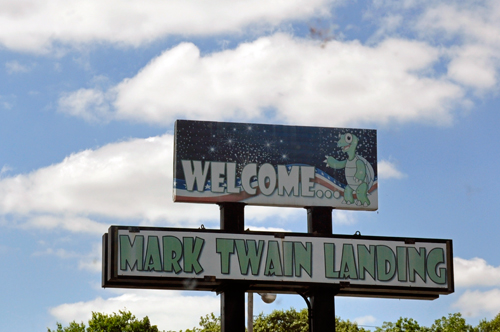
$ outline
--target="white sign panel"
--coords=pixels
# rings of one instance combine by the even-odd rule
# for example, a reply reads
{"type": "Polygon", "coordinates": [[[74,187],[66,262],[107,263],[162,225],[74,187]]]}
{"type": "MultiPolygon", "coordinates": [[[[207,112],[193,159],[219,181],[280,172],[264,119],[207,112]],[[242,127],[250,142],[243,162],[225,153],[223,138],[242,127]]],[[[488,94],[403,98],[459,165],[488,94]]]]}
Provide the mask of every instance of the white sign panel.
{"type": "Polygon", "coordinates": [[[392,288],[425,292],[429,291],[444,294],[453,291],[451,248],[451,241],[439,240],[413,240],[366,237],[344,237],[340,236],[324,237],[301,236],[297,234],[237,234],[212,231],[186,231],[150,229],[141,228],[140,232],[131,232],[125,228],[109,230],[113,236],[111,250],[114,258],[112,275],[117,279],[152,278],[157,282],[163,278],[168,283],[168,278],[215,280],[219,282],[226,280],[252,282],[267,285],[282,285],[333,284],[348,283],[351,290],[357,287],[388,290],[392,288]]]}

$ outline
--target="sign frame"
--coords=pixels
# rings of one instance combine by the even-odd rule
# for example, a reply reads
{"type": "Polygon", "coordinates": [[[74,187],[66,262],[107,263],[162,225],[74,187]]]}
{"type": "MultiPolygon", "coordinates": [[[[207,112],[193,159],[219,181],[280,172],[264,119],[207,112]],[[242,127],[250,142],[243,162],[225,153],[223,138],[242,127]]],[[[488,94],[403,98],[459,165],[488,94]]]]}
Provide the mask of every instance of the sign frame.
{"type": "Polygon", "coordinates": [[[381,236],[342,235],[336,234],[315,236],[314,234],[302,233],[251,232],[239,233],[227,232],[219,230],[177,228],[111,226],[107,233],[103,235],[103,264],[102,287],[120,288],[162,289],[212,291],[220,292],[229,285],[237,285],[254,292],[293,293],[306,294],[319,287],[335,288],[338,296],[390,298],[409,299],[425,299],[432,300],[437,298],[441,295],[449,294],[454,292],[453,252],[452,240],[412,238],[380,237],[381,236]],[[403,243],[409,246],[420,244],[438,244],[445,247],[447,282],[446,287],[416,287],[387,285],[357,284],[348,280],[338,280],[338,282],[293,282],[266,280],[221,278],[216,276],[206,275],[199,277],[146,276],[134,275],[120,275],[118,271],[118,236],[119,232],[138,234],[146,232],[189,233],[194,235],[212,234],[237,237],[247,235],[279,239],[294,238],[299,238],[315,240],[324,239],[348,242],[364,241],[395,242],[403,243]]]}
{"type": "Polygon", "coordinates": [[[205,121],[176,120],[174,134],[173,197],[174,202],[195,203],[209,203],[240,202],[249,205],[292,207],[328,206],[336,209],[374,211],[378,208],[377,130],[371,129],[316,127],[205,121]]]}

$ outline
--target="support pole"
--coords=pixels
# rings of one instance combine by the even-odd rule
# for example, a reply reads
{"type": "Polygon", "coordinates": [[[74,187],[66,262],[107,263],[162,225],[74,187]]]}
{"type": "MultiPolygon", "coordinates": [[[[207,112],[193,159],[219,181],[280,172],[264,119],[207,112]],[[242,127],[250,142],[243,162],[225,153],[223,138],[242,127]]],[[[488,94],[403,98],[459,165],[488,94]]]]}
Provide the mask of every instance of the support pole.
{"type": "Polygon", "coordinates": [[[245,332],[245,289],[235,286],[226,286],[221,294],[221,332],[245,332]]]}
{"type": "MultiPolygon", "coordinates": [[[[314,314],[311,320],[310,332],[335,331],[335,296],[337,293],[336,287],[326,286],[315,287],[310,290],[311,310],[314,314]]],[[[309,207],[307,210],[307,217],[308,233],[318,235],[330,235],[333,233],[332,214],[332,207],[309,207]]]]}
{"type": "Polygon", "coordinates": [[[311,322],[311,332],[336,331],[335,320],[335,296],[338,292],[335,288],[331,287],[318,287],[312,291],[311,300],[311,304],[313,315],[311,322]]]}
{"type": "MultiPolygon", "coordinates": [[[[235,284],[227,284],[223,289],[221,293],[221,332],[245,332],[245,289],[235,284]]],[[[239,233],[244,233],[244,208],[245,204],[241,203],[219,203],[220,211],[220,229],[228,232],[239,233]]]]}
{"type": "Polygon", "coordinates": [[[307,207],[307,221],[308,233],[315,234],[333,235],[332,212],[333,208],[329,207],[307,207]]]}
{"type": "Polygon", "coordinates": [[[247,331],[249,332],[253,332],[253,292],[248,292],[248,299],[247,304],[248,308],[247,317],[247,331]]]}

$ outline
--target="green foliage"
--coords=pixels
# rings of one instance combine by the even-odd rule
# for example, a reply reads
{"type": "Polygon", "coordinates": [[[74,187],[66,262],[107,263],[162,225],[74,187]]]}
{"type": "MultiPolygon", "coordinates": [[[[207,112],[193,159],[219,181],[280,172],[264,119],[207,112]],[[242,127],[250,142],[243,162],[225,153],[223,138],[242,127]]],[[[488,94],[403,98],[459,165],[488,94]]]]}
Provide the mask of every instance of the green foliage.
{"type": "Polygon", "coordinates": [[[434,321],[436,322],[432,325],[431,330],[433,332],[472,332],[477,331],[471,325],[467,324],[465,320],[460,313],[456,313],[452,314],[449,314],[448,317],[443,317],[434,321]]]}
{"type": "MultiPolygon", "coordinates": [[[[254,332],[309,332],[309,319],[307,309],[302,309],[300,312],[292,308],[288,310],[275,310],[268,315],[262,313],[258,315],[254,322],[253,329],[254,332]]],[[[220,317],[216,317],[213,313],[200,318],[199,327],[178,332],[221,332],[220,317]]],[[[337,317],[336,318],[336,332],[368,332],[367,330],[358,327],[356,323],[353,323],[348,320],[344,321],[337,317]]],[[[171,332],[175,331],[167,331],[171,332]]]]}
{"type": "Polygon", "coordinates": [[[336,332],[368,332],[368,331],[362,328],[358,327],[357,323],[351,322],[348,320],[345,321],[340,319],[341,318],[337,317],[335,318],[336,326],[336,332]]]}
{"type": "MultiPolygon", "coordinates": [[[[208,313],[205,317],[201,317],[200,319],[199,326],[202,328],[198,328],[194,327],[193,329],[188,329],[184,331],[182,330],[179,332],[220,332],[221,330],[221,326],[220,317],[216,317],[212,312],[209,316],[208,313]]],[[[166,331],[169,332],[176,332],[174,331],[166,331]]]]}
{"type": "Polygon", "coordinates": [[[480,332],[500,332],[500,312],[494,319],[488,322],[486,319],[480,321],[479,326],[478,324],[477,331],[480,332]]]}
{"type": "Polygon", "coordinates": [[[203,326],[204,328],[203,332],[216,332],[220,331],[221,327],[220,317],[216,317],[212,312],[211,316],[207,315],[205,317],[201,317],[200,320],[200,326],[203,326]]]}
{"type": "Polygon", "coordinates": [[[85,332],[85,326],[83,323],[79,324],[78,324],[74,321],[70,323],[68,327],[62,327],[62,324],[58,323],[57,324],[57,330],[52,330],[48,329],[48,332],[85,332]]]}
{"type": "MultiPolygon", "coordinates": [[[[469,325],[460,313],[454,313],[436,320],[430,328],[419,325],[417,321],[410,318],[399,318],[397,322],[384,322],[382,327],[376,328],[375,332],[500,332],[500,312],[492,321],[482,320],[477,327],[469,325]]],[[[92,317],[88,322],[88,328],[83,322],[79,324],[73,321],[66,328],[59,323],[57,323],[57,330],[48,329],[47,332],[160,332],[155,325],[151,325],[148,316],[139,321],[129,311],[119,311],[119,315],[115,313],[111,315],[93,312],[92,317]]],[[[254,323],[254,332],[309,332],[308,309],[296,310],[292,308],[288,310],[275,310],[268,315],[259,314],[254,323]]],[[[221,319],[212,313],[200,318],[199,326],[179,332],[221,332],[221,319]]],[[[336,332],[369,332],[355,323],[335,317],[336,332]]]]}
{"type": "MultiPolygon", "coordinates": [[[[443,317],[439,319],[436,319],[434,323],[430,328],[421,326],[414,320],[410,318],[400,318],[396,323],[388,322],[384,322],[382,327],[376,329],[376,332],[484,332],[479,327],[475,328],[468,324],[466,322],[459,312],[453,314],[449,314],[448,317],[443,317]]],[[[485,321],[483,326],[488,326],[489,323],[485,321]]],[[[495,331],[497,330],[483,330],[485,332],[495,331]]],[[[500,316],[499,321],[500,323],[500,316]]]]}
{"type": "Polygon", "coordinates": [[[113,313],[113,315],[109,315],[100,313],[92,312],[92,317],[88,322],[88,327],[86,328],[84,323],[79,324],[73,321],[68,326],[63,328],[61,324],[57,322],[57,330],[49,330],[46,332],[160,332],[156,326],[157,325],[151,325],[148,317],[146,316],[141,320],[137,320],[136,317],[127,311],[119,311],[119,314],[113,313]]]}
{"type": "Polygon", "coordinates": [[[426,332],[431,331],[425,327],[421,327],[416,321],[410,318],[401,318],[395,323],[389,322],[384,322],[381,328],[378,328],[374,331],[379,332],[426,332]]]}
{"type": "Polygon", "coordinates": [[[292,308],[288,310],[275,310],[271,313],[269,315],[259,314],[254,323],[254,332],[307,332],[309,328],[308,325],[308,311],[305,309],[298,311],[292,308]]]}

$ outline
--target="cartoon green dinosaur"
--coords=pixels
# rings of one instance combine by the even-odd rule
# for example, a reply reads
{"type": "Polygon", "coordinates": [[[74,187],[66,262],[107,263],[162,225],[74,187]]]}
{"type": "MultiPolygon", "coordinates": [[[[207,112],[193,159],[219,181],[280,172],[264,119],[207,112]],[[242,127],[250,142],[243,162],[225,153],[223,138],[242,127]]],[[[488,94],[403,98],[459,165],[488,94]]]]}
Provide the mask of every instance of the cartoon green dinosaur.
{"type": "Polygon", "coordinates": [[[340,161],[331,156],[326,155],[326,160],[324,161],[327,165],[327,167],[331,167],[335,169],[341,169],[345,168],[345,175],[347,183],[344,190],[344,199],[342,203],[347,204],[351,204],[356,203],[357,205],[370,206],[370,201],[367,196],[368,191],[373,183],[374,173],[372,166],[368,163],[366,159],[358,155],[356,151],[359,141],[358,137],[350,133],[347,133],[343,135],[339,135],[339,140],[337,143],[337,147],[341,147],[343,152],[347,153],[347,159],[340,161]],[[353,195],[355,192],[357,199],[355,200],[353,195]]]}

